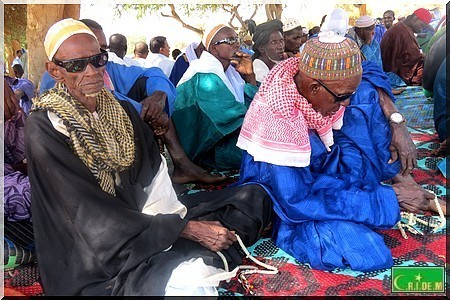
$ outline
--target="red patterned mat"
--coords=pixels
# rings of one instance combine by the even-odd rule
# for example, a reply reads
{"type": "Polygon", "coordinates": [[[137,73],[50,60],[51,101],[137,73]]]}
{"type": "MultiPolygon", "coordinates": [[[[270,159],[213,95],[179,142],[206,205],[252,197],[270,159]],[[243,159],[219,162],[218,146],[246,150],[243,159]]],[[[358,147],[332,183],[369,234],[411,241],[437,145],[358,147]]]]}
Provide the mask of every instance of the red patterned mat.
{"type": "MultiPolygon", "coordinates": [[[[305,295],[318,296],[344,295],[349,296],[373,296],[400,295],[391,293],[391,270],[388,269],[365,273],[337,269],[329,272],[310,269],[308,265],[299,263],[273,244],[267,234],[248,250],[261,261],[279,267],[279,273],[275,275],[263,275],[257,274],[247,275],[248,289],[246,290],[236,277],[228,283],[223,283],[218,291],[221,297],[247,295],[282,296],[301,296],[305,295]]],[[[398,230],[379,231],[383,236],[386,243],[392,250],[396,266],[445,266],[446,240],[445,231],[441,231],[435,234],[431,233],[421,236],[409,234],[408,240],[403,239],[398,230]]],[[[434,191],[441,196],[445,195],[444,178],[437,170],[436,166],[437,158],[428,157],[431,150],[437,148],[437,138],[433,130],[421,130],[409,128],[418,149],[418,169],[413,171],[414,178],[421,185],[434,191]]],[[[5,271],[5,292],[12,296],[16,292],[29,296],[43,295],[43,291],[39,281],[38,265],[34,263],[18,267],[10,271],[5,271]]],[[[203,185],[193,184],[176,187],[178,194],[190,193],[224,188],[237,180],[237,171],[227,173],[229,177],[227,181],[219,185],[203,185]]],[[[245,264],[251,264],[247,260],[245,264]]],[[[412,296],[415,294],[406,294],[412,296]]]]}

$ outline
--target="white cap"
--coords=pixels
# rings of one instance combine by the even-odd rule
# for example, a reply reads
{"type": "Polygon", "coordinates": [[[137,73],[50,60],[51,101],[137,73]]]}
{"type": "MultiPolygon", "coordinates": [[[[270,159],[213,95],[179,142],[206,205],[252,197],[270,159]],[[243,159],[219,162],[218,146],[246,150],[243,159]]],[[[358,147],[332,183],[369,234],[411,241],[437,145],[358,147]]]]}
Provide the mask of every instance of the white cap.
{"type": "Polygon", "coordinates": [[[301,26],[300,22],[296,19],[292,18],[289,18],[283,22],[283,32],[286,32],[294,29],[301,26]]]}
{"type": "Polygon", "coordinates": [[[355,21],[355,27],[358,28],[363,28],[371,26],[375,24],[375,19],[370,17],[366,15],[364,15],[360,17],[355,21]]]}

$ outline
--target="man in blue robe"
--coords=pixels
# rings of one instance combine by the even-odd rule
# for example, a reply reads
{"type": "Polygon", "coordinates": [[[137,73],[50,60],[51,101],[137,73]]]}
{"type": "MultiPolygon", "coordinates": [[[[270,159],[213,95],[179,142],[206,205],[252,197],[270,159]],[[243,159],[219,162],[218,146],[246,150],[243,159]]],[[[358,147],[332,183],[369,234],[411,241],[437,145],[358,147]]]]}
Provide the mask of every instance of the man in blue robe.
{"type": "Polygon", "coordinates": [[[392,228],[400,219],[400,209],[419,212],[428,208],[432,196],[407,177],[400,176],[400,162],[392,162],[390,150],[391,138],[395,139],[391,133],[391,126],[404,126],[404,120],[397,119],[398,111],[386,116],[380,104],[382,95],[384,101],[387,95],[394,100],[389,83],[383,71],[371,62],[364,62],[362,78],[358,86],[359,51],[358,46],[347,41],[336,42],[343,37],[324,36],[307,42],[298,66],[289,68],[292,59],[282,62],[271,71],[255,97],[247,114],[237,143],[244,151],[239,184],[260,183],[271,193],[276,215],[273,236],[276,245],[301,262],[310,264],[313,269],[329,270],[348,267],[358,271],[368,271],[392,267],[393,261],[392,256],[382,237],[376,230],[392,228]],[[333,121],[343,106],[346,108],[341,129],[331,131],[331,124],[326,131],[318,125],[333,121]],[[293,104],[291,114],[286,109],[292,99],[299,99],[299,104],[293,104]],[[395,184],[390,186],[381,183],[393,177],[395,184]],[[337,66],[338,70],[322,69],[328,65],[337,66]],[[304,133],[305,144],[299,143],[304,133]],[[310,105],[301,106],[305,99],[310,105]],[[318,114],[311,113],[311,106],[318,114]],[[351,103],[347,100],[352,94],[351,103]],[[348,64],[340,63],[347,60],[348,64]]]}

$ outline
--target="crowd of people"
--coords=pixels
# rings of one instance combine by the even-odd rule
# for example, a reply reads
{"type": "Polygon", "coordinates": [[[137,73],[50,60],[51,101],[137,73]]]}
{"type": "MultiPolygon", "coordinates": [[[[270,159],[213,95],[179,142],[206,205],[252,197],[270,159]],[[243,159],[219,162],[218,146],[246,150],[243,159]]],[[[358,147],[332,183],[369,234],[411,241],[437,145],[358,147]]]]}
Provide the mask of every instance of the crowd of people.
{"type": "Polygon", "coordinates": [[[101,24],[89,19],[63,19],[50,27],[43,42],[47,59],[38,94],[32,82],[23,77],[23,65],[17,62],[13,67],[14,77],[4,76],[5,156],[5,217],[10,221],[32,220],[42,285],[47,295],[216,295],[219,282],[234,276],[242,260],[237,239],[251,247],[268,228],[276,245],[299,261],[321,271],[347,267],[357,271],[370,271],[392,267],[394,258],[377,229],[390,229],[399,221],[401,210],[415,213],[438,212],[433,195],[416,183],[410,173],[417,166],[416,149],[407,128],[405,119],[395,106],[395,95],[411,85],[423,85],[426,93],[434,97],[436,127],[441,145],[434,155],[444,155],[447,143],[445,101],[446,21],[435,29],[437,37],[430,39],[426,56],[415,36],[428,28],[433,16],[426,8],[419,8],[397,24],[393,10],[387,10],[379,20],[367,15],[360,16],[351,29],[347,13],[339,8],[322,18],[321,25],[308,30],[298,19],[274,20],[258,24],[241,38],[232,27],[219,23],[205,30],[202,40],[192,42],[184,51],[171,51],[167,38],[161,35],[135,44],[132,58],[127,56],[127,38],[118,32],[106,39],[101,24]],[[214,184],[227,178],[212,171],[239,170],[239,180],[227,189],[177,196],[172,185],[194,182],[214,184]],[[173,171],[170,175],[164,149],[173,161],[173,171]]]}

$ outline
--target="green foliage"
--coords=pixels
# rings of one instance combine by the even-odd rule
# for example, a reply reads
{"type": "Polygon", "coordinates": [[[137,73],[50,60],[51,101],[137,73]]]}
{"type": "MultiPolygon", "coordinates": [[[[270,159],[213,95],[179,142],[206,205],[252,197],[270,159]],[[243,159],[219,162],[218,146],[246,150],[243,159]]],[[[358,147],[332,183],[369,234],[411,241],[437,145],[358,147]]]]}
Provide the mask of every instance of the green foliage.
{"type": "Polygon", "coordinates": [[[4,23],[5,25],[4,44],[11,45],[12,41],[17,41],[22,45],[26,45],[26,39],[27,17],[27,9],[26,5],[4,5],[4,23]],[[10,25],[14,24],[14,26],[10,25]]]}
{"type": "MultiPolygon", "coordinates": [[[[119,16],[126,11],[132,10],[137,11],[137,18],[140,19],[147,14],[155,13],[159,12],[163,9],[170,9],[169,4],[117,4],[115,8],[115,14],[119,16]]],[[[177,13],[182,15],[189,16],[195,14],[200,17],[204,16],[206,13],[215,12],[221,9],[222,5],[216,4],[190,4],[180,4],[176,5],[177,13]]]]}

